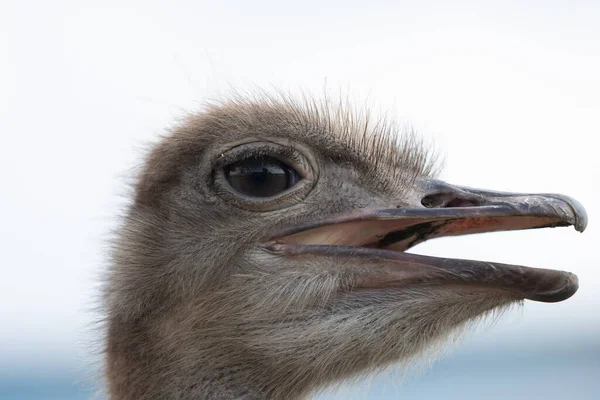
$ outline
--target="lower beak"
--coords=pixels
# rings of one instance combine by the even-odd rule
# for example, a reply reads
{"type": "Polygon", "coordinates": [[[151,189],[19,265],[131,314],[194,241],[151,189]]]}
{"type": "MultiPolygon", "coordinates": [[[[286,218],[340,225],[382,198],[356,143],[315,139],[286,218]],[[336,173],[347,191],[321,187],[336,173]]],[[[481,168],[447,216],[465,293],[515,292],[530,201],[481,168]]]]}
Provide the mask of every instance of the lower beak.
{"type": "Polygon", "coordinates": [[[488,262],[430,257],[404,253],[409,248],[430,238],[488,232],[574,225],[576,230],[583,232],[587,224],[587,215],[582,205],[570,197],[554,194],[522,194],[495,192],[449,185],[438,180],[423,180],[420,184],[417,201],[413,207],[395,208],[363,209],[284,229],[271,236],[265,246],[270,251],[297,257],[305,254],[366,259],[381,265],[373,275],[360,278],[357,286],[361,288],[402,288],[417,285],[454,285],[499,290],[527,299],[548,302],[562,301],[572,296],[579,289],[576,275],[567,272],[532,268],[488,262]]]}

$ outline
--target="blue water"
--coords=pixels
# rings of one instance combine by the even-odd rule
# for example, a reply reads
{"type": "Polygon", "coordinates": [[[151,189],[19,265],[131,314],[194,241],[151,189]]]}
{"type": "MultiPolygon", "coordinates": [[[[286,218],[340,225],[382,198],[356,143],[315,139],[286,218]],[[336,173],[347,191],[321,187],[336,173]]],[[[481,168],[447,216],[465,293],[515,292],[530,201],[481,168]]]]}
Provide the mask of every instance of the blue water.
{"type": "MultiPolygon", "coordinates": [[[[356,385],[346,385],[334,393],[328,392],[319,396],[318,400],[346,399],[350,400],[367,399],[490,399],[529,399],[562,400],[567,399],[590,400],[600,398],[600,347],[592,343],[568,351],[549,348],[533,352],[513,351],[458,352],[436,362],[432,368],[419,375],[414,375],[401,382],[399,376],[392,374],[384,374],[356,385]]],[[[0,360],[0,400],[76,400],[92,398],[95,392],[88,375],[80,366],[58,367],[49,363],[22,365],[13,370],[5,360],[0,360]]]]}
{"type": "Polygon", "coordinates": [[[3,359],[0,369],[0,399],[5,400],[64,400],[89,399],[94,391],[92,385],[83,383],[88,379],[88,374],[80,370],[78,366],[69,367],[59,362],[51,363],[50,361],[41,363],[31,363],[31,365],[24,365],[22,361],[15,361],[12,367],[3,359]]]}
{"type": "Polygon", "coordinates": [[[600,351],[594,350],[565,355],[551,352],[532,354],[499,354],[489,353],[477,355],[453,357],[437,362],[433,368],[421,375],[409,377],[400,382],[399,376],[382,375],[359,384],[343,388],[333,394],[320,395],[319,400],[345,399],[351,400],[366,399],[458,399],[473,400],[480,399],[493,400],[520,399],[567,400],[596,400],[600,398],[600,351]]]}

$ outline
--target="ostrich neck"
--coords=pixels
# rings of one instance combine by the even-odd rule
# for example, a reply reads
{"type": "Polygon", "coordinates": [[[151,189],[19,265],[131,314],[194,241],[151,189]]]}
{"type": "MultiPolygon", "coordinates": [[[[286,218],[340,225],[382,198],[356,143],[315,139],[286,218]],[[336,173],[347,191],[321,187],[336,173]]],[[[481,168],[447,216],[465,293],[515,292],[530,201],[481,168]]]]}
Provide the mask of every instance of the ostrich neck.
{"type": "Polygon", "coordinates": [[[198,383],[201,388],[200,393],[193,393],[190,397],[194,398],[212,400],[238,399],[243,400],[265,400],[269,397],[250,388],[252,386],[239,382],[236,378],[235,373],[231,374],[227,372],[224,372],[225,375],[214,378],[205,378],[198,383]]]}
{"type": "MultiPolygon", "coordinates": [[[[213,358],[204,351],[204,357],[189,359],[190,352],[180,348],[169,351],[157,351],[156,336],[134,324],[117,323],[113,320],[109,329],[107,355],[107,375],[111,400],[131,400],[140,398],[173,399],[193,399],[222,400],[237,399],[246,400],[289,399],[298,397],[272,395],[273,391],[264,384],[252,381],[252,376],[260,375],[249,365],[229,365],[223,362],[223,354],[214,354],[213,358]]],[[[182,346],[192,350],[191,346],[182,346]]]]}

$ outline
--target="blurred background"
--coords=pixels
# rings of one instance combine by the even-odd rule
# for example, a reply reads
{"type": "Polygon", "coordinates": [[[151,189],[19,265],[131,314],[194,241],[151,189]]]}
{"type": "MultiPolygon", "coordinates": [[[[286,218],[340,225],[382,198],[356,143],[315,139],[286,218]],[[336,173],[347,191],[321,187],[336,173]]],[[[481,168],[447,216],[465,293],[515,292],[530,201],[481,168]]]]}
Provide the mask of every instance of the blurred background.
{"type": "Polygon", "coordinates": [[[580,277],[580,290],[570,301],[554,304],[527,303],[491,326],[480,328],[422,372],[390,371],[324,392],[319,399],[597,399],[600,392],[600,226],[595,219],[600,211],[600,2],[591,1],[414,2],[392,1],[305,1],[293,3],[274,1],[24,1],[3,0],[0,6],[0,247],[2,256],[0,283],[0,399],[92,399],[98,386],[99,338],[94,311],[99,277],[106,264],[106,241],[124,199],[129,171],[138,164],[145,145],[155,139],[186,110],[199,109],[206,99],[218,98],[233,88],[277,88],[293,92],[347,91],[360,103],[365,101],[387,110],[434,140],[447,161],[442,178],[456,184],[510,191],[566,193],[582,201],[591,217],[588,230],[583,234],[567,228],[440,239],[416,247],[417,253],[489,260],[573,271],[580,277]]]}

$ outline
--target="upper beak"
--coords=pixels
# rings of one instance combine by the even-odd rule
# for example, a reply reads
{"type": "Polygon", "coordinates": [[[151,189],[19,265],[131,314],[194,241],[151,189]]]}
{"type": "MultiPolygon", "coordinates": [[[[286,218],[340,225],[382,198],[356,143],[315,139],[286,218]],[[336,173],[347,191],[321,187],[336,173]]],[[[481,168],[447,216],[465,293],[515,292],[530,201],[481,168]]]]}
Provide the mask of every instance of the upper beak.
{"type": "Polygon", "coordinates": [[[418,195],[413,206],[398,208],[363,209],[283,229],[271,236],[267,244],[268,250],[290,254],[312,253],[353,257],[360,256],[383,261],[390,272],[386,278],[378,278],[364,283],[363,287],[378,287],[401,286],[409,284],[439,284],[448,283],[489,287],[513,292],[524,298],[541,301],[561,301],[573,295],[578,289],[577,276],[561,271],[545,270],[493,263],[422,256],[400,252],[431,238],[487,232],[573,225],[577,231],[583,232],[587,224],[587,215],[582,205],[571,197],[555,194],[524,194],[496,192],[450,185],[439,180],[421,180],[417,191],[418,195]]]}

